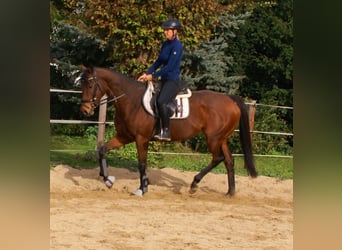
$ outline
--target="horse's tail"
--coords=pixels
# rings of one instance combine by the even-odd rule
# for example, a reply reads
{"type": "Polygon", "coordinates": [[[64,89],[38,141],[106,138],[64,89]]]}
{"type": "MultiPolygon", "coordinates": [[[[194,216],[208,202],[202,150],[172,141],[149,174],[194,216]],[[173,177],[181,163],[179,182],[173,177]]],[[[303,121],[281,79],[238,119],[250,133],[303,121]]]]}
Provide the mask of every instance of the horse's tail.
{"type": "Polygon", "coordinates": [[[240,121],[239,126],[240,141],[241,143],[244,156],[245,167],[250,175],[253,177],[257,177],[257,172],[255,168],[254,161],[254,159],[252,149],[252,145],[250,133],[249,117],[246,104],[244,102],[241,97],[235,96],[230,96],[237,104],[239,106],[241,113],[240,121]]]}

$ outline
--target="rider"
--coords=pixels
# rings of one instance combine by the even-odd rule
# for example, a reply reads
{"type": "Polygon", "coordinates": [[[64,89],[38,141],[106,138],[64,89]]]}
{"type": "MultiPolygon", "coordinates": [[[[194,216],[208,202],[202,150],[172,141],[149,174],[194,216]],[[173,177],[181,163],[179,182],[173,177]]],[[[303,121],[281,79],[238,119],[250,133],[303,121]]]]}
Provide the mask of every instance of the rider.
{"type": "Polygon", "coordinates": [[[154,78],[161,77],[161,88],[157,100],[158,111],[161,123],[161,132],[154,137],[160,140],[170,141],[171,139],[169,128],[169,116],[167,110],[167,104],[175,98],[179,90],[180,70],[180,63],[182,58],[183,50],[182,44],[178,38],[178,31],[180,30],[181,26],[180,22],[176,19],[170,18],[163,23],[161,27],[163,28],[165,37],[167,39],[162,45],[159,56],[149,69],[138,78],[138,81],[150,81],[154,78]],[[159,71],[156,70],[162,65],[159,71]]]}

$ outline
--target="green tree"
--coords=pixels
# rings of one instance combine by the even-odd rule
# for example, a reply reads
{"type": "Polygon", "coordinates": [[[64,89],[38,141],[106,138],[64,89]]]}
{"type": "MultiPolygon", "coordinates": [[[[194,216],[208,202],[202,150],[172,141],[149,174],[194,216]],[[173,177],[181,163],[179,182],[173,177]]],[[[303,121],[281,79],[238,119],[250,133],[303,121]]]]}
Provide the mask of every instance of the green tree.
{"type": "MultiPolygon", "coordinates": [[[[292,0],[282,0],[284,1],[271,2],[271,4],[259,4],[253,11],[251,16],[236,34],[230,45],[230,49],[236,62],[234,72],[242,74],[247,77],[243,80],[238,91],[239,95],[257,100],[260,103],[283,106],[293,106],[293,39],[293,11],[292,0]]],[[[257,107],[255,130],[289,132],[293,131],[293,110],[289,109],[274,109],[257,107]]],[[[270,136],[265,139],[266,135],[255,135],[256,139],[259,140],[259,150],[265,153],[274,150],[281,150],[276,145],[287,145],[289,148],[285,151],[289,151],[292,146],[293,141],[292,137],[270,136]]]]}
{"type": "Polygon", "coordinates": [[[114,45],[108,58],[121,72],[134,76],[150,65],[159,52],[160,46],[164,39],[162,30],[160,27],[161,23],[168,17],[174,17],[179,19],[183,26],[181,34],[184,45],[189,48],[193,47],[200,41],[206,39],[210,36],[211,31],[217,22],[216,13],[220,13],[224,11],[224,7],[215,1],[192,1],[186,0],[174,1],[170,0],[158,1],[133,0],[129,1],[123,0],[112,1],[94,0],[85,0],[81,1],[71,0],[55,0],[51,3],[61,12],[65,13],[68,23],[78,27],[92,36],[101,40],[101,46],[105,46],[109,43],[114,45]]]}
{"type": "Polygon", "coordinates": [[[281,103],[271,103],[277,105],[292,105],[292,93],[293,83],[292,70],[293,53],[292,0],[284,0],[270,6],[259,6],[254,9],[252,15],[240,29],[230,45],[231,51],[237,63],[235,65],[235,71],[246,76],[241,85],[239,94],[261,101],[267,91],[273,91],[275,85],[280,89],[284,89],[288,90],[288,97],[285,101],[283,98],[281,103]]]}
{"type": "Polygon", "coordinates": [[[208,89],[228,94],[235,94],[241,81],[244,77],[243,75],[235,74],[233,71],[234,59],[229,50],[229,45],[231,38],[235,37],[235,31],[239,29],[240,26],[244,24],[244,20],[250,15],[247,14],[235,16],[228,13],[225,13],[218,17],[218,24],[215,28],[210,40],[200,43],[199,44],[196,49],[190,50],[185,50],[185,53],[183,63],[183,73],[184,79],[191,83],[194,89],[200,90],[201,89],[208,89]]]}

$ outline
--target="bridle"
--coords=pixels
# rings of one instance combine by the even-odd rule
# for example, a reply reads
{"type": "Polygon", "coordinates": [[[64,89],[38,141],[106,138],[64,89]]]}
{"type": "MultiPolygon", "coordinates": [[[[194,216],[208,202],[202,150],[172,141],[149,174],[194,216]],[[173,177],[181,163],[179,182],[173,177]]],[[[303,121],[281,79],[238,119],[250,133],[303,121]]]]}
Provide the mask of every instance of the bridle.
{"type": "Polygon", "coordinates": [[[107,98],[101,99],[98,103],[97,101],[96,94],[98,90],[98,89],[102,92],[100,84],[98,82],[95,69],[94,70],[93,76],[88,78],[87,80],[88,82],[92,81],[94,86],[94,89],[93,94],[91,99],[81,99],[81,103],[90,103],[94,104],[95,108],[101,105],[115,101],[116,102],[118,102],[116,101],[127,94],[124,93],[118,96],[115,96],[111,99],[107,98]]]}

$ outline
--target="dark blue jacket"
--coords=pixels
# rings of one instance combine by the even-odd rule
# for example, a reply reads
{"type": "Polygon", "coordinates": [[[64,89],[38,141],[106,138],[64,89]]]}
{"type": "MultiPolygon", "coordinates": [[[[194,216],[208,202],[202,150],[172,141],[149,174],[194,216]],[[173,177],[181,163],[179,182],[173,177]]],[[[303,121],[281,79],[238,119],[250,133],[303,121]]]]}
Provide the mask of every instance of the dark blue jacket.
{"type": "Polygon", "coordinates": [[[183,48],[182,43],[177,39],[172,40],[168,40],[163,43],[160,53],[157,59],[153,64],[146,72],[146,74],[152,74],[153,78],[156,78],[160,76],[162,81],[173,80],[180,80],[180,63],[182,58],[183,52],[183,48]],[[155,71],[162,65],[163,65],[159,71],[155,71]]]}

